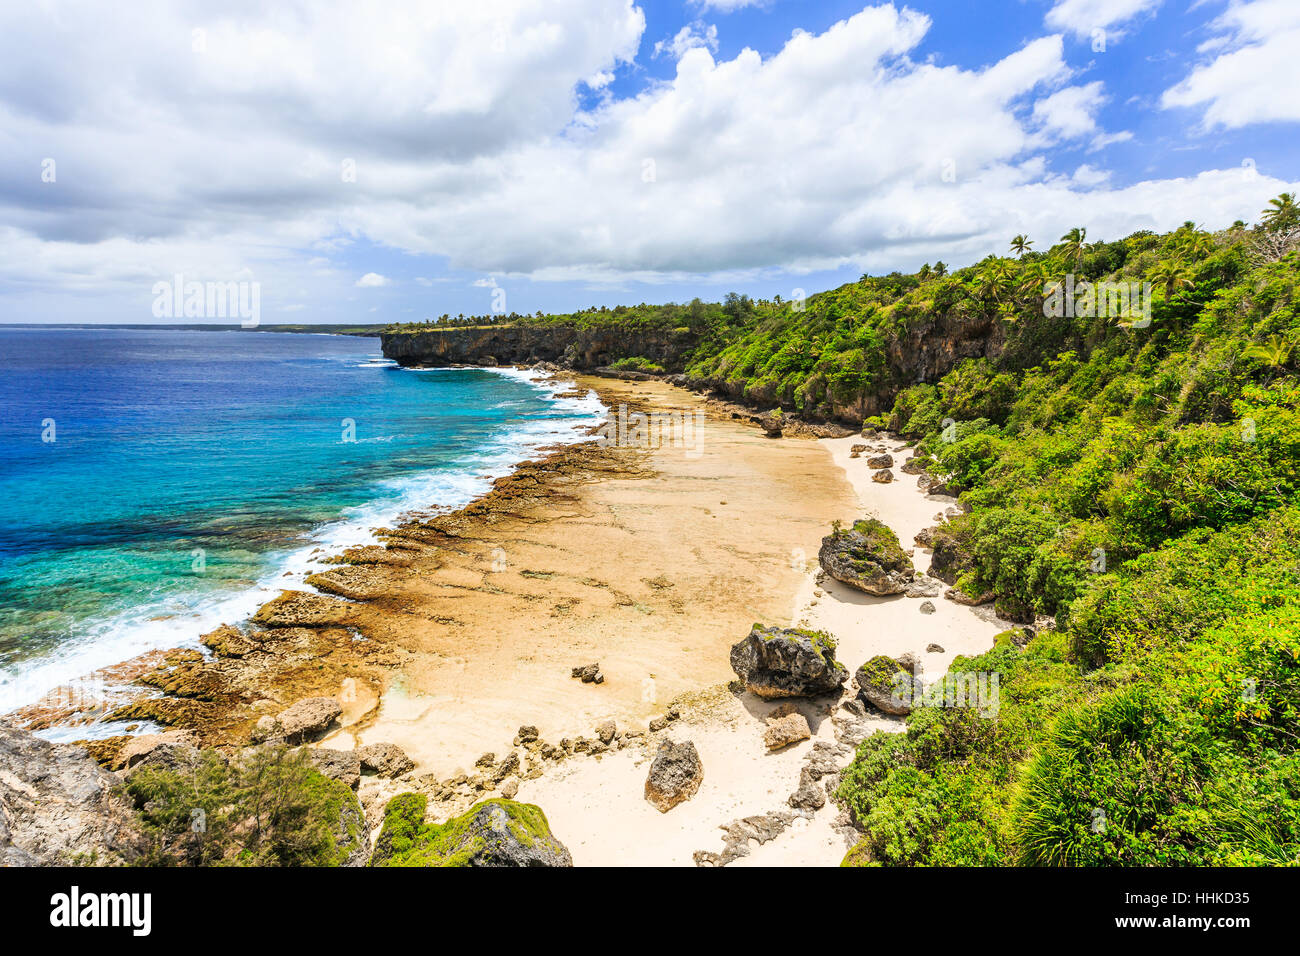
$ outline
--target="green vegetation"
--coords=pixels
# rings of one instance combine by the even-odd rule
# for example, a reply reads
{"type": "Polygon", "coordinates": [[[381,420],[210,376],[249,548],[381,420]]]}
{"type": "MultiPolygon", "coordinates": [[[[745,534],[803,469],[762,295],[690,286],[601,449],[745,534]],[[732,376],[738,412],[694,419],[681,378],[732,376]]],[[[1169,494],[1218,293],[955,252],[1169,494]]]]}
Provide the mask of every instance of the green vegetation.
{"type": "Polygon", "coordinates": [[[1189,222],[1166,235],[1142,231],[1114,241],[1092,241],[1080,226],[1048,248],[1023,234],[1010,240],[1009,252],[951,272],[944,263],[862,280],[800,300],[729,298],[723,303],[596,309],[565,316],[518,317],[518,322],[681,332],[686,373],[760,405],[889,428],[917,442],[920,455],[973,509],[948,524],[936,546],[963,593],[995,595],[1000,611],[1020,622],[1051,614],[1057,624],[954,665],[956,672],[997,673],[1001,699],[995,718],[970,709],[921,707],[909,716],[905,735],[878,734],[864,742],[838,793],[867,833],[845,862],[890,864],[1300,864],[1300,404],[1299,217],[1294,196],[1273,199],[1255,227],[1240,222],[1212,234],[1189,222]]]}
{"type": "MultiPolygon", "coordinates": [[[[873,570],[877,566],[886,570],[905,570],[913,567],[910,557],[906,554],[893,530],[877,519],[869,518],[855,521],[852,526],[853,537],[848,553],[858,568],[865,572],[873,570]]],[[[831,534],[838,539],[850,538],[850,532],[843,530],[837,522],[831,534]]]]}
{"type": "Polygon", "coordinates": [[[959,586],[971,593],[990,591],[1013,607],[1056,616],[1057,626],[1021,643],[1002,639],[988,655],[956,661],[953,671],[998,673],[1001,708],[992,720],[972,710],[924,708],[909,716],[905,735],[878,734],[864,742],[837,793],[867,832],[845,864],[1238,865],[1300,863],[1300,462],[1300,388],[1293,357],[1300,326],[1295,296],[1297,255],[1261,256],[1253,233],[1239,226],[1213,237],[1188,225],[1166,236],[1140,235],[1098,248],[1072,232],[1054,254],[1077,260],[1089,278],[1138,279],[1154,282],[1150,326],[1086,316],[1046,323],[1031,353],[1019,333],[1034,319],[1022,314],[1001,358],[964,361],[940,380],[903,389],[882,423],[914,438],[974,510],[946,526],[962,557],[959,586]]]}
{"type": "Polygon", "coordinates": [[[463,814],[442,824],[429,824],[424,822],[427,805],[426,795],[411,792],[395,796],[385,808],[384,822],[370,862],[370,866],[421,867],[469,867],[476,858],[492,852],[491,841],[497,839],[491,828],[480,825],[480,818],[485,809],[498,807],[505,812],[505,825],[521,847],[530,849],[542,844],[554,843],[546,817],[538,806],[500,799],[482,801],[463,814]]]}
{"type": "Polygon", "coordinates": [[[665,371],[664,367],[644,357],[638,356],[620,359],[612,364],[613,369],[625,371],[636,371],[655,374],[660,374],[665,371]]]}
{"type": "Polygon", "coordinates": [[[194,761],[177,761],[175,765],[145,765],[129,775],[124,787],[136,806],[149,844],[141,863],[156,866],[205,865],[246,866],[338,866],[365,844],[364,818],[354,793],[345,785],[314,770],[305,751],[263,746],[230,763],[214,750],[203,750],[194,761]]]}

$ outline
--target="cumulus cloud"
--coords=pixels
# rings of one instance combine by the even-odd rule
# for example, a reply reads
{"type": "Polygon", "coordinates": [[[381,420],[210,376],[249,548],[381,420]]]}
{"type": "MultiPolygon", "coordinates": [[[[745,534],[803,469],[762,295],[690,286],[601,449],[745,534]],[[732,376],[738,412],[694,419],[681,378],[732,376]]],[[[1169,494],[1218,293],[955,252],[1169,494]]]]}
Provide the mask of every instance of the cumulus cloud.
{"type": "Polygon", "coordinates": [[[697,7],[706,10],[714,10],[725,13],[731,12],[746,7],[766,7],[771,0],[692,0],[697,7]]]}
{"type": "Polygon", "coordinates": [[[1211,57],[1194,69],[1181,83],[1165,91],[1160,102],[1163,107],[1203,107],[1202,125],[1207,128],[1239,128],[1253,123],[1300,120],[1300,99],[1293,93],[1300,85],[1300,5],[1292,0],[1254,0],[1250,2],[1235,2],[1214,22],[1215,36],[1202,45],[1201,51],[1211,57]]]}
{"type": "Polygon", "coordinates": [[[356,271],[333,268],[331,257],[363,242],[482,275],[605,283],[762,274],[853,266],[893,268],[940,257],[955,263],[1003,247],[1008,229],[1053,237],[1076,224],[1101,237],[1195,220],[1209,224],[1250,216],[1287,184],[1236,170],[1112,189],[1100,158],[1071,174],[1052,171],[1050,149],[1113,141],[1098,117],[1106,95],[1100,82],[1071,86],[1060,34],[1036,38],[994,63],[968,68],[913,58],[931,23],[922,13],[890,5],[870,7],[818,34],[798,30],[770,57],[749,49],[720,61],[708,39],[678,50],[674,75],[632,95],[582,107],[578,89],[605,88],[640,46],[646,22],[633,3],[607,0],[480,0],[453,4],[393,3],[382,18],[316,2],[267,10],[252,1],[211,11],[197,1],[154,5],[128,25],[102,6],[53,2],[0,9],[0,292],[117,290],[142,300],[156,278],[179,272],[206,279],[248,276],[261,281],[267,306],[300,303],[308,287],[318,301],[355,295],[356,271]],[[41,158],[57,159],[57,181],[41,180],[41,158]]]}
{"type": "Polygon", "coordinates": [[[358,288],[373,288],[386,286],[390,284],[390,280],[385,276],[372,272],[364,274],[355,284],[358,288]]]}
{"type": "Polygon", "coordinates": [[[719,46],[717,26],[696,21],[681,28],[679,32],[670,39],[657,41],[653,49],[653,56],[657,57],[668,52],[676,59],[680,59],[687,51],[697,48],[703,48],[716,52],[719,46]]]}
{"type": "Polygon", "coordinates": [[[1153,11],[1161,5],[1162,0],[1059,0],[1046,14],[1046,24],[1053,29],[1068,31],[1080,37],[1090,37],[1095,30],[1107,30],[1109,40],[1122,36],[1122,31],[1115,29],[1143,14],[1153,11]]]}

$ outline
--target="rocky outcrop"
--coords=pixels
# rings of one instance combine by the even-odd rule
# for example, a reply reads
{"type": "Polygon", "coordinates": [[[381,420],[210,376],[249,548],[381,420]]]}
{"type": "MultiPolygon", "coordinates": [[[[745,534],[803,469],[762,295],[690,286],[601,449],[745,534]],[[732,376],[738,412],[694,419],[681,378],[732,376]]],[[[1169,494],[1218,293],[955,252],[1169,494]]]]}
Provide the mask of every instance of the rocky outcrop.
{"type": "Polygon", "coordinates": [[[345,602],[315,594],[285,590],[276,598],[262,606],[252,619],[256,623],[270,628],[327,627],[345,624],[351,616],[350,606],[345,602]]]}
{"type": "Polygon", "coordinates": [[[145,761],[156,762],[160,761],[167,762],[178,750],[197,752],[198,738],[190,731],[169,731],[161,734],[148,734],[131,737],[120,750],[117,762],[112,769],[130,769],[145,761]]]}
{"type": "Polygon", "coordinates": [[[914,660],[895,659],[879,654],[862,665],[855,674],[855,682],[859,689],[859,696],[866,703],[887,714],[905,716],[911,712],[912,684],[916,667],[914,660]]]}
{"type": "Polygon", "coordinates": [[[55,745],[20,730],[0,724],[0,866],[35,866],[81,864],[109,865],[133,862],[143,850],[143,838],[130,802],[118,792],[119,778],[101,768],[84,749],[71,745],[55,745]]]}
{"type": "Polygon", "coordinates": [[[617,327],[612,324],[597,329],[558,324],[545,326],[507,325],[477,328],[416,329],[388,332],[381,334],[382,354],[402,365],[441,367],[459,365],[531,365],[552,362],[564,368],[589,371],[610,365],[623,358],[642,357],[670,371],[680,371],[685,357],[697,344],[697,337],[687,329],[646,330],[617,327]]]}
{"type": "Polygon", "coordinates": [[[851,529],[839,529],[823,539],[818,559],[825,572],[837,580],[870,594],[881,596],[903,593],[915,574],[912,562],[891,530],[877,519],[864,519],[854,523],[851,529]]]}
{"type": "Polygon", "coordinates": [[[931,531],[929,547],[932,551],[931,564],[928,572],[930,576],[950,585],[955,585],[958,577],[972,567],[972,559],[960,540],[950,532],[939,527],[931,531]]]}
{"type": "Polygon", "coordinates": [[[258,720],[253,736],[256,742],[281,741],[290,744],[298,744],[316,739],[325,734],[342,714],[342,707],[335,699],[323,697],[313,697],[300,700],[274,718],[266,716],[258,720]]]}
{"type": "Polygon", "coordinates": [[[393,798],[385,809],[384,823],[370,860],[370,866],[504,867],[571,867],[573,862],[569,850],[553,835],[542,809],[534,805],[498,799],[484,801],[440,825],[424,824],[427,802],[425,794],[405,793],[393,798]]]}
{"type": "Polygon", "coordinates": [[[823,632],[765,627],[756,624],[750,634],[730,649],[730,664],[749,691],[763,698],[805,697],[836,693],[849,676],[846,668],[834,659],[836,645],[834,639],[823,632]]]}
{"type": "Polygon", "coordinates": [[[396,777],[408,772],[414,768],[414,763],[402,749],[390,743],[378,743],[364,746],[357,750],[362,773],[376,775],[382,777],[396,777]]]}
{"type": "Polygon", "coordinates": [[[325,777],[340,782],[352,790],[356,790],[360,784],[362,771],[360,757],[356,751],[344,751],[325,748],[309,749],[309,757],[314,768],[325,777]]]}

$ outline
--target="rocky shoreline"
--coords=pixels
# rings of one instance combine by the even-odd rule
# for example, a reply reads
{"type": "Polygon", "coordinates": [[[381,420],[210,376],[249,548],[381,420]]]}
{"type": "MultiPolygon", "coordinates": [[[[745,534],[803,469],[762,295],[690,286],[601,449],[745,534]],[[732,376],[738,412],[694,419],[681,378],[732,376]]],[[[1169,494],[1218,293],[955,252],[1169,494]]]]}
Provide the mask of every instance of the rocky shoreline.
{"type": "MultiPolygon", "coordinates": [[[[502,757],[486,752],[469,768],[442,775],[420,771],[401,748],[385,740],[351,750],[314,746],[347,722],[355,732],[372,721],[379,702],[414,652],[376,625],[382,616],[410,615],[416,608],[395,584],[399,576],[437,571],[448,557],[481,550],[500,526],[525,527],[575,499],[574,490],[592,480],[651,477],[645,454],[586,442],[553,450],[496,482],[491,492],[457,512],[417,520],[382,533],[382,545],[352,549],[334,558],[335,567],[307,579],[316,592],[287,591],[266,603],[243,628],[227,624],[201,638],[210,654],[180,649],[141,663],[134,680],[148,690],[110,712],[113,719],[157,722],[171,728],[165,733],[88,742],[89,753],[103,768],[81,770],[105,792],[143,764],[194,760],[202,747],[233,761],[250,747],[306,747],[315,770],[356,794],[369,834],[379,840],[393,797],[418,793],[430,815],[451,821],[487,798],[510,801],[548,773],[576,760],[594,760],[625,753],[638,765],[650,763],[645,796],[664,813],[694,796],[705,772],[690,740],[676,740],[678,727],[717,724],[720,707],[730,727],[746,696],[807,698],[813,711],[785,703],[769,709],[758,734],[776,752],[814,736],[808,725],[830,717],[833,735],[812,742],[784,805],[723,824],[723,850],[696,849],[691,856],[696,865],[725,865],[749,854],[750,840],[761,846],[822,811],[857,743],[888,720],[868,692],[834,703],[849,673],[837,663],[810,684],[801,633],[758,630],[734,646],[731,663],[741,681],[679,696],[643,726],[603,720],[590,733],[546,741],[535,726],[523,725],[502,757]],[[771,658],[793,641],[794,651],[771,658]]],[[[878,574],[847,573],[871,548],[867,526],[859,521],[846,537],[837,529],[823,541],[819,585],[829,575],[868,594],[938,595],[939,586],[917,578],[896,540],[889,554],[876,554],[878,574]]],[[[780,431],[769,420],[726,402],[708,402],[710,416],[806,438],[844,437],[845,429],[785,421],[780,431]]],[[[572,678],[598,685],[605,678],[598,664],[576,666],[572,678]]],[[[831,825],[846,846],[855,834],[851,820],[837,813],[831,825]]],[[[36,707],[18,715],[34,724],[56,716],[36,707]]],[[[854,444],[854,459],[868,446],[854,444]]],[[[74,747],[60,752],[71,761],[74,747]]]]}

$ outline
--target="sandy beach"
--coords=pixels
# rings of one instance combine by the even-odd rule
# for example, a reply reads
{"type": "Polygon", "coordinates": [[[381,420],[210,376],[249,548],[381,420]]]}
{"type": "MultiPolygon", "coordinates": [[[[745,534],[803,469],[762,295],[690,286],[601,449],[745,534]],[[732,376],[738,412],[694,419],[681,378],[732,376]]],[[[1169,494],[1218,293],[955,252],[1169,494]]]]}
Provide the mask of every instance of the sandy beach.
{"type": "MultiPolygon", "coordinates": [[[[554,830],[564,836],[577,865],[692,865],[697,851],[716,852],[723,848],[726,826],[736,820],[782,811],[814,746],[836,743],[839,700],[798,701],[813,733],[812,739],[769,753],[763,744],[764,718],[780,704],[718,687],[685,705],[683,717],[664,733],[672,739],[690,739],[699,750],[706,774],[698,795],[663,815],[643,799],[641,791],[654,745],[578,762],[522,785],[518,797],[546,808],[554,830]]],[[[972,608],[934,597],[935,614],[920,614],[921,599],[902,597],[874,598],[818,574],[813,546],[809,568],[802,577],[790,623],[827,631],[839,639],[838,658],[852,671],[873,655],[914,652],[924,663],[927,678],[941,676],[955,655],[981,653],[992,646],[994,635],[1008,627],[986,609],[972,608]],[[926,652],[931,644],[943,646],[943,652],[926,652]]],[[[834,478],[852,488],[852,498],[842,518],[877,517],[895,530],[906,548],[914,535],[954,504],[953,499],[924,495],[908,474],[889,484],[874,483],[864,458],[851,458],[851,448],[864,440],[854,437],[806,442],[827,458],[834,478]]],[[[831,801],[805,818],[797,815],[784,830],[767,842],[746,841],[747,852],[728,865],[791,866],[831,866],[839,864],[854,836],[831,801]]],[[[902,731],[903,719],[878,714],[854,723],[853,733],[902,731]]],[[[900,442],[887,442],[899,466],[911,455],[900,442]]],[[[928,566],[928,552],[918,548],[913,559],[921,571],[928,566]]],[[[851,758],[840,755],[840,767],[851,758]]]]}
{"type": "MultiPolygon", "coordinates": [[[[179,650],[142,663],[137,681],[149,690],[114,713],[118,719],[152,720],[196,734],[206,745],[239,748],[267,721],[303,697],[330,697],[343,706],[338,724],[315,746],[340,751],[382,742],[400,747],[416,765],[400,779],[365,778],[359,794],[375,826],[389,797],[412,787],[431,794],[431,815],[444,819],[488,795],[512,794],[542,807],[579,865],[834,865],[854,838],[847,820],[825,795],[865,734],[903,729],[901,718],[844,711],[855,692],[850,680],[840,697],[793,701],[808,720],[812,738],[772,753],[763,745],[764,720],[778,705],[745,692],[730,668],[729,649],[756,625],[804,627],[831,633],[849,673],[875,654],[916,654],[928,679],[941,675],[955,655],[981,653],[1004,626],[990,612],[944,601],[936,584],[925,615],[918,597],[872,597],[821,574],[816,553],[833,522],[877,517],[896,532],[905,550],[956,501],[921,493],[913,476],[898,472],[912,452],[888,438],[768,437],[747,412],[664,383],[579,376],[573,388],[595,391],[607,407],[691,416],[693,431],[605,445],[592,440],[551,450],[496,482],[491,493],[455,513],[425,515],[380,534],[384,543],[338,555],[333,570],[296,582],[252,619],[203,637],[210,653],[179,650]],[[694,742],[704,764],[704,782],[693,798],[663,815],[642,797],[649,760],[664,737],[694,742]],[[790,806],[809,761],[818,765],[815,801],[790,806]],[[873,482],[867,456],[892,452],[896,481],[873,482]],[[599,663],[601,682],[575,680],[572,669],[599,663]],[[615,738],[598,743],[596,727],[611,720],[615,738]],[[536,728],[537,740],[519,739],[522,727],[536,728]]],[[[928,567],[928,552],[917,548],[913,560],[920,573],[928,567]]],[[[121,740],[96,744],[108,757],[121,740]]]]}

